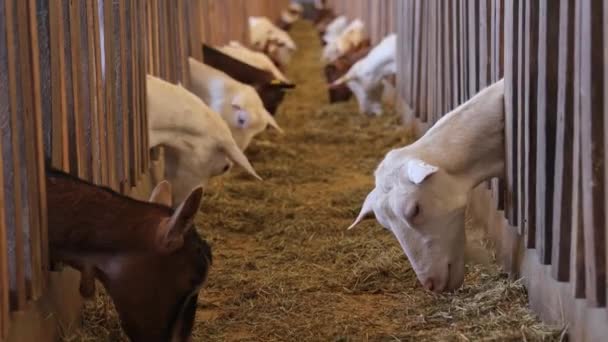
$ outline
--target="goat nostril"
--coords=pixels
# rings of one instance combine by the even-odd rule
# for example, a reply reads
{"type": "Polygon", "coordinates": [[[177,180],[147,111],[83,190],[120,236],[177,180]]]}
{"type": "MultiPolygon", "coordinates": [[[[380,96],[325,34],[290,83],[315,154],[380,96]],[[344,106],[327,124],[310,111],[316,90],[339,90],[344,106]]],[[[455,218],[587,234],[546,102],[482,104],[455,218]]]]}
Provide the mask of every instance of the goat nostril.
{"type": "Polygon", "coordinates": [[[226,164],[223,169],[223,173],[225,173],[229,171],[231,167],[231,165],[230,164],[226,164]]]}
{"type": "Polygon", "coordinates": [[[432,291],[434,290],[434,286],[435,286],[433,278],[427,278],[423,284],[423,285],[427,290],[432,291]]]}

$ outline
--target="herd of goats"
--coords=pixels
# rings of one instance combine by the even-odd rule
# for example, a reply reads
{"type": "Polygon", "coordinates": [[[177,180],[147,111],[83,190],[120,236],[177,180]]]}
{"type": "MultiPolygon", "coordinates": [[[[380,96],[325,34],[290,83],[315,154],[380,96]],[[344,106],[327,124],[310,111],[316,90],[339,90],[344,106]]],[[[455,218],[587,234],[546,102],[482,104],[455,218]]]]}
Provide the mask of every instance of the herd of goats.
{"type": "MultiPolygon", "coordinates": [[[[186,88],[149,75],[146,80],[150,148],[164,146],[166,180],[155,187],[148,201],[139,201],[56,170],[47,170],[48,222],[52,261],[70,265],[81,272],[80,293],[86,298],[94,297],[96,280],[101,282],[114,303],[126,334],[132,341],[190,341],[199,292],[205,281],[212,261],[211,247],[199,236],[194,222],[202,197],[202,189],[211,178],[228,172],[235,163],[254,177],[259,178],[244,153],[254,137],[269,127],[282,132],[274,116],[285,94],[296,86],[283,74],[297,47],[287,31],[294,22],[302,17],[303,7],[293,2],[276,24],[264,17],[249,17],[250,43],[231,42],[224,46],[204,46],[204,62],[189,58],[190,86],[186,88]]],[[[370,213],[396,236],[423,286],[432,291],[439,292],[455,289],[463,283],[465,241],[464,214],[469,191],[488,178],[501,176],[504,168],[503,137],[503,81],[482,90],[479,94],[444,117],[420,139],[411,145],[389,152],[376,171],[376,186],[368,195],[354,227],[370,213]]],[[[355,95],[361,114],[382,115],[382,97],[395,81],[397,36],[391,33],[372,49],[363,22],[336,15],[318,1],[314,20],[324,45],[321,60],[324,64],[331,101],[344,101],[355,95]]]]}

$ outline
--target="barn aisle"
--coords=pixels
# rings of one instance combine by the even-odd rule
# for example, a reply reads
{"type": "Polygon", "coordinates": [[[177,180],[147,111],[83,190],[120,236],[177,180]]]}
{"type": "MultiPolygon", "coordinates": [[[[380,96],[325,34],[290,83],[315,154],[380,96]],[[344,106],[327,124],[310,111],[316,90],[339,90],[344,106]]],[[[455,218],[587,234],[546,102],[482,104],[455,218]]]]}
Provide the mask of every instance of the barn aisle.
{"type": "MultiPolygon", "coordinates": [[[[372,171],[389,149],[412,141],[394,113],[372,119],[359,115],[354,101],[336,105],[328,104],[320,61],[320,43],[310,23],[300,22],[290,31],[300,46],[287,75],[299,85],[288,97],[276,117],[287,134],[281,136],[272,131],[256,139],[247,153],[264,182],[254,181],[237,168],[228,176],[214,181],[206,192],[198,222],[201,234],[212,244],[214,261],[207,284],[200,295],[193,341],[371,341],[518,340],[557,340],[560,332],[541,325],[526,307],[527,303],[523,285],[510,281],[494,267],[469,267],[464,287],[456,293],[444,296],[429,294],[422,289],[395,239],[371,219],[352,231],[345,230],[357,214],[362,200],[372,186],[372,171]]],[[[116,315],[102,290],[97,300],[86,305],[83,329],[74,335],[63,337],[70,341],[123,341],[116,315]]]]}
{"type": "Polygon", "coordinates": [[[533,340],[555,337],[555,332],[539,324],[526,308],[526,299],[521,284],[508,282],[495,268],[471,268],[465,286],[457,295],[437,296],[423,291],[395,239],[372,220],[352,231],[345,230],[358,212],[361,202],[373,184],[371,175],[378,162],[390,148],[407,144],[410,140],[406,132],[397,125],[398,117],[392,113],[378,119],[370,119],[359,115],[354,101],[331,106],[328,102],[320,62],[320,43],[310,23],[302,22],[290,31],[300,47],[287,75],[299,86],[285,101],[276,118],[287,134],[281,137],[271,132],[256,141],[247,153],[265,182],[253,181],[238,170],[222,181],[217,182],[207,193],[199,220],[201,231],[213,245],[214,263],[208,283],[201,297],[195,336],[197,340],[246,341],[412,340],[417,341],[498,339],[533,340]]]}

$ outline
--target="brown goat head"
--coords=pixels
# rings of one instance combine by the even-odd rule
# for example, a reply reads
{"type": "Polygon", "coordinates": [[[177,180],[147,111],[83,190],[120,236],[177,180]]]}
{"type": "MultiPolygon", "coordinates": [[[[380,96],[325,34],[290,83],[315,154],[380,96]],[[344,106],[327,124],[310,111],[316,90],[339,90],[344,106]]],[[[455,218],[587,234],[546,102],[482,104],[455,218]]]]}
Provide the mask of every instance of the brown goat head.
{"type": "Polygon", "coordinates": [[[119,314],[124,331],[132,341],[189,341],[194,322],[198,293],[205,281],[212,261],[210,246],[200,237],[192,221],[198,211],[202,195],[202,188],[196,188],[176,210],[171,209],[171,186],[165,182],[160,183],[152,193],[151,202],[138,201],[115,192],[80,180],[59,171],[47,170],[48,227],[51,257],[54,262],[63,262],[81,271],[81,294],[86,297],[94,295],[95,277],[101,282],[112,299],[119,314]]]}
{"type": "MultiPolygon", "coordinates": [[[[325,75],[328,82],[330,84],[342,76],[358,61],[366,57],[371,49],[371,45],[369,40],[365,40],[353,50],[343,55],[333,62],[325,66],[324,69],[325,75]]],[[[346,84],[330,88],[329,93],[330,103],[342,102],[347,101],[352,97],[352,93],[346,84]]]]}
{"type": "Polygon", "coordinates": [[[236,59],[210,46],[203,44],[203,49],[204,63],[227,74],[229,76],[242,83],[248,84],[254,88],[260,97],[266,110],[273,115],[275,115],[279,106],[283,101],[286,94],[287,90],[295,88],[295,84],[281,82],[275,79],[274,75],[270,72],[260,69],[236,59]]]}

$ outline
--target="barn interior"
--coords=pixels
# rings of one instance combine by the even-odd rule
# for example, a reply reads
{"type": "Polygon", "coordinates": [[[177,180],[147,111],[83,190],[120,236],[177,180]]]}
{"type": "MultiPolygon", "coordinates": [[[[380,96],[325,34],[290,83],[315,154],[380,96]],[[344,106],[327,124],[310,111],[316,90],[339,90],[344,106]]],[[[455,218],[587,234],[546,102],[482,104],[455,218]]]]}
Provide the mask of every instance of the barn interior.
{"type": "MultiPolygon", "coordinates": [[[[604,78],[592,75],[603,56],[594,56],[587,39],[576,43],[581,28],[603,37],[604,17],[583,20],[604,6],[589,1],[526,1],[357,0],[297,1],[269,0],[126,0],[119,2],[96,0],[88,3],[0,0],[0,77],[1,134],[0,203],[0,341],[156,341],[140,330],[157,330],[140,309],[161,306],[164,284],[181,281],[158,278],[158,284],[141,285],[158,293],[159,303],[131,303],[139,317],[133,321],[108,281],[112,273],[100,266],[91,270],[56,252],[52,213],[45,212],[54,196],[47,196],[43,170],[52,168],[119,197],[152,203],[163,180],[172,179],[171,192],[187,177],[175,172],[199,155],[185,155],[169,142],[156,144],[154,124],[161,121],[146,89],[147,74],[167,82],[177,92],[163,95],[168,105],[179,100],[178,91],[189,91],[222,118],[254,171],[233,159],[222,173],[200,182],[203,195],[190,227],[211,247],[208,273],[196,288],[193,323],[171,324],[172,332],[158,341],[601,341],[605,330],[605,242],[604,193],[585,183],[588,176],[603,187],[603,153],[589,148],[603,142],[603,126],[594,128],[583,123],[603,120],[603,102],[573,91],[602,89],[604,78]],[[413,144],[443,117],[498,80],[504,80],[504,177],[488,179],[467,193],[465,274],[463,285],[446,292],[424,285],[393,231],[371,217],[349,230],[376,183],[374,173],[389,151],[413,144]],[[229,80],[251,85],[268,111],[264,126],[244,148],[221,109],[200,96],[192,60],[205,65],[225,65],[229,80]],[[397,69],[382,79],[382,112],[366,112],[352,86],[330,87],[358,62],[374,63],[369,54],[394,32],[398,43],[391,57],[397,69]],[[365,37],[330,62],[322,59],[327,50],[321,30],[342,14],[352,23],[362,19],[365,37]],[[268,18],[296,43],[288,60],[270,50],[273,40],[257,47],[250,17],[268,18]],[[258,65],[240,66],[254,55],[225,57],[232,40],[264,54],[284,76],[285,82],[258,65]],[[277,107],[263,92],[281,83],[281,98],[277,107]],[[92,295],[83,289],[95,277],[92,295]],[[31,62],[20,66],[18,56],[31,62]]],[[[178,214],[184,196],[174,194],[157,205],[178,214]]],[[[154,253],[133,249],[131,255],[154,253]]]]}

